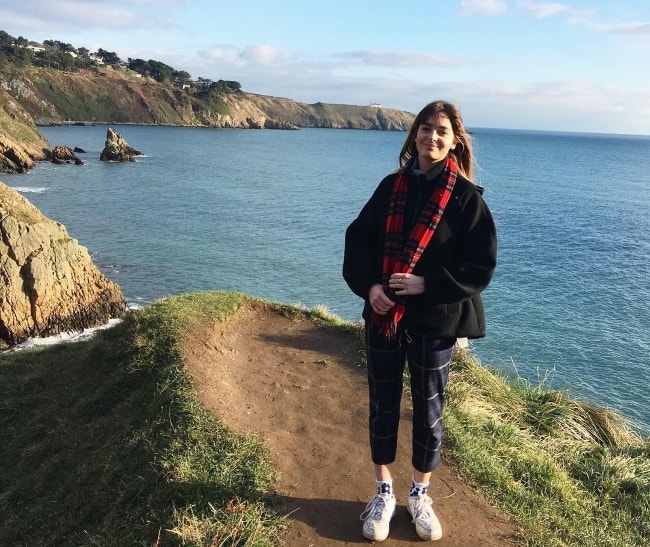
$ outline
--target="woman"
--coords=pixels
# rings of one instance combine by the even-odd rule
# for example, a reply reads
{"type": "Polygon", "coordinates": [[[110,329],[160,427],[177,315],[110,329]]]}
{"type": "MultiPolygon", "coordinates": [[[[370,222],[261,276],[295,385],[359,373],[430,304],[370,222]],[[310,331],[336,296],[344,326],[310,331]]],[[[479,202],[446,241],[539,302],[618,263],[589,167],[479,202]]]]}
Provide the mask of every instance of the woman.
{"type": "Polygon", "coordinates": [[[492,216],[482,197],[483,190],[471,182],[473,161],[471,140],[457,107],[443,100],[427,104],[414,120],[399,156],[400,170],[384,178],[346,232],[343,275],[351,290],[364,299],[365,339],[367,354],[369,394],[369,438],[378,490],[361,515],[364,538],[381,542],[389,535],[389,523],[395,512],[396,499],[393,493],[391,467],[396,455],[404,365],[408,362],[413,403],[412,448],[413,479],[407,498],[407,507],[421,540],[435,540],[442,537],[441,525],[433,510],[428,490],[431,473],[440,463],[444,393],[456,338],[477,338],[485,336],[485,318],[480,293],[489,285],[496,263],[496,233],[492,216]]]}

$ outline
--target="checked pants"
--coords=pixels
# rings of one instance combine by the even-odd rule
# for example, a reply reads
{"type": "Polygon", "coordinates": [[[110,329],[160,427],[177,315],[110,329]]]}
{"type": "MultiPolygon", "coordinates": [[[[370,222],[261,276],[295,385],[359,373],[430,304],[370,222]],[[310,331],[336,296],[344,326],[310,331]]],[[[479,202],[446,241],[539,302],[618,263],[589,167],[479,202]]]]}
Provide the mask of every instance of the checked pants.
{"type": "Polygon", "coordinates": [[[365,335],[368,369],[369,403],[369,432],[372,462],[377,465],[387,465],[393,463],[396,457],[399,422],[400,422],[404,367],[408,362],[413,406],[412,435],[412,466],[420,472],[430,472],[440,464],[443,429],[442,414],[445,398],[444,390],[448,379],[450,362],[453,354],[455,339],[437,339],[418,334],[412,334],[407,331],[399,331],[395,339],[387,339],[366,323],[365,335]]]}

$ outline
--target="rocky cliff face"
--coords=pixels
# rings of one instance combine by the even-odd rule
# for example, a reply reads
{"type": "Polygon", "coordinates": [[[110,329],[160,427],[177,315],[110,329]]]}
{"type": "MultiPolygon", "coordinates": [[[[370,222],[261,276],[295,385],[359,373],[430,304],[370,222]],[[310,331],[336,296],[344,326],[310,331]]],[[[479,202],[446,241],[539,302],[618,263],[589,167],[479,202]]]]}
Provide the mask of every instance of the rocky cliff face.
{"type": "Polygon", "coordinates": [[[77,331],[104,324],[111,318],[123,316],[128,309],[119,286],[105,277],[92,262],[87,250],[70,237],[63,225],[47,218],[18,192],[0,182],[0,347],[14,345],[31,337],[52,335],[68,331],[77,331]]]}
{"type": "Polygon", "coordinates": [[[39,133],[33,120],[28,112],[4,89],[0,87],[0,172],[23,173],[33,168],[35,161],[43,160],[47,157],[50,145],[46,138],[39,133]]]}

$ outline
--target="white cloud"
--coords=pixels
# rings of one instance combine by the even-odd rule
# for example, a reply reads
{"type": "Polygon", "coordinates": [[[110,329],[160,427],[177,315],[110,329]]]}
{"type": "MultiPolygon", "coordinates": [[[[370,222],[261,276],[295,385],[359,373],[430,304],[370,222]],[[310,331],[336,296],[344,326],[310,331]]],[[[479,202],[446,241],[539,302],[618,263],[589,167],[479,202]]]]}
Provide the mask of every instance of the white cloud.
{"type": "Polygon", "coordinates": [[[172,28],[174,24],[164,18],[165,9],[171,9],[183,3],[176,0],[167,0],[159,3],[152,0],[128,1],[107,3],[102,1],[64,0],[56,2],[45,1],[27,1],[11,3],[11,7],[4,0],[0,2],[0,21],[11,21],[11,27],[21,29],[21,35],[32,33],[45,33],[50,38],[57,39],[56,33],[66,31],[91,28],[116,30],[150,28],[172,28]],[[51,25],[54,20],[57,26],[51,25]]]}
{"type": "Polygon", "coordinates": [[[232,46],[219,46],[203,50],[198,52],[199,57],[205,59],[210,62],[215,62],[227,64],[227,65],[242,66],[246,64],[244,59],[242,58],[239,50],[232,46]]]}
{"type": "Polygon", "coordinates": [[[544,18],[557,15],[564,12],[568,12],[569,8],[567,5],[559,3],[541,3],[525,0],[517,3],[518,6],[523,9],[532,13],[536,18],[544,18]]]}
{"type": "Polygon", "coordinates": [[[587,9],[583,10],[570,10],[567,20],[571,25],[582,26],[589,28],[598,32],[624,35],[628,36],[633,35],[642,35],[640,36],[650,35],[650,22],[644,21],[640,22],[618,23],[602,23],[597,20],[597,12],[592,9],[587,9]]]}
{"type": "Polygon", "coordinates": [[[256,45],[252,46],[248,46],[243,49],[240,57],[248,62],[267,64],[273,64],[284,61],[288,56],[286,53],[269,45],[256,45]]]}
{"type": "Polygon", "coordinates": [[[251,45],[240,49],[234,46],[224,45],[202,50],[198,52],[199,57],[206,60],[212,64],[216,63],[226,70],[228,66],[237,67],[247,67],[251,66],[264,65],[268,67],[282,65],[288,62],[291,57],[288,53],[268,45],[251,45]]]}
{"type": "Polygon", "coordinates": [[[612,33],[630,35],[632,34],[637,35],[650,35],[650,22],[642,22],[634,23],[627,23],[608,25],[599,25],[597,28],[602,31],[612,33]]]}
{"type": "Polygon", "coordinates": [[[499,0],[463,0],[461,3],[460,14],[465,16],[478,15],[494,15],[505,12],[507,10],[507,6],[506,2],[499,0]]]}
{"type": "Polygon", "coordinates": [[[337,54],[335,58],[357,61],[367,65],[387,67],[401,67],[406,68],[410,67],[453,66],[467,63],[467,61],[454,57],[422,52],[389,51],[375,50],[369,50],[367,51],[354,51],[337,54]]]}

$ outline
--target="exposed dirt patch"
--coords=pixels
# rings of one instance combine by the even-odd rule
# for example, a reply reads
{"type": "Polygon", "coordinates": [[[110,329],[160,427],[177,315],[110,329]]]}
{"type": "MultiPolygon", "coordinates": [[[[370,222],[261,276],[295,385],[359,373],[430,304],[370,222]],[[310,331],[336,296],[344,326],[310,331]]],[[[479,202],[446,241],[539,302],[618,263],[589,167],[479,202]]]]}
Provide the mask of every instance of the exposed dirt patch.
{"type": "MultiPolygon", "coordinates": [[[[374,492],[374,475],[369,453],[367,426],[367,387],[365,371],[361,364],[360,341],[353,335],[303,319],[285,317],[262,303],[251,303],[242,308],[235,317],[211,329],[197,329],[184,340],[184,354],[202,404],[237,432],[257,432],[265,441],[273,455],[280,473],[277,495],[292,520],[292,527],[284,544],[293,547],[368,544],[361,534],[360,514],[374,492]]],[[[515,528],[479,494],[459,479],[451,466],[444,462],[434,473],[431,484],[431,495],[445,535],[436,545],[465,547],[517,545],[515,528]]],[[[398,512],[392,523],[387,545],[403,546],[421,544],[405,507],[405,496],[410,484],[410,407],[408,398],[404,396],[403,415],[394,480],[398,502],[398,512]]]]}

